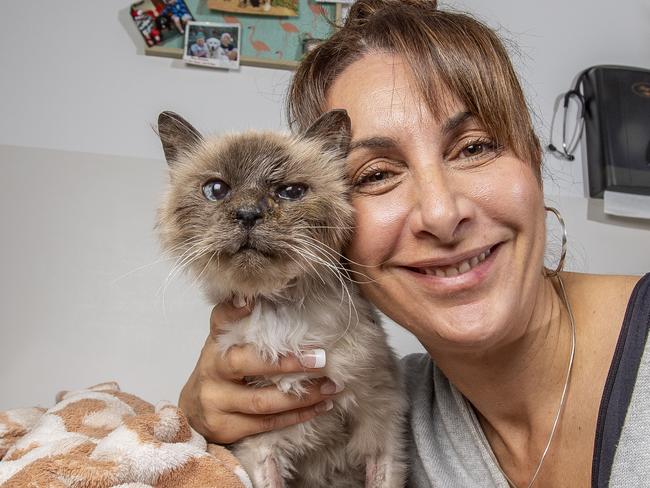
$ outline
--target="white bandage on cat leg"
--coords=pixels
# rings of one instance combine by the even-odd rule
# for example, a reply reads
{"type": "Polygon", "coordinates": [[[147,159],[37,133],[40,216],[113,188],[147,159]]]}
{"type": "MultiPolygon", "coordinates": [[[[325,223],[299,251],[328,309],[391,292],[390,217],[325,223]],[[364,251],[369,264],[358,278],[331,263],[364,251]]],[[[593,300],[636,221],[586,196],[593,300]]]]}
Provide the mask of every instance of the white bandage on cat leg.
{"type": "Polygon", "coordinates": [[[326,364],[326,351],[323,349],[312,349],[304,352],[299,357],[300,362],[304,367],[309,368],[323,368],[326,364]]]}

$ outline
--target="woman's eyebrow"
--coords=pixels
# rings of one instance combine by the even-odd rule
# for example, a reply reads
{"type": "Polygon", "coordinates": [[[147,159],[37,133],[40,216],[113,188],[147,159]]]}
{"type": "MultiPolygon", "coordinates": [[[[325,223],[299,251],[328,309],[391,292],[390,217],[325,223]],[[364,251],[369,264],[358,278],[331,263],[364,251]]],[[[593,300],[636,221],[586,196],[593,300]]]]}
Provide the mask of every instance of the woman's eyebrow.
{"type": "Polygon", "coordinates": [[[463,112],[459,112],[447,119],[444,123],[442,127],[442,133],[447,134],[455,130],[474,116],[469,112],[465,111],[463,112]]]}
{"type": "MultiPolygon", "coordinates": [[[[354,141],[350,144],[349,153],[359,148],[376,149],[393,149],[399,145],[397,140],[391,137],[383,136],[376,136],[354,141]]],[[[465,111],[463,112],[459,112],[446,120],[441,129],[442,133],[445,134],[452,132],[475,116],[469,112],[465,111]]]]}
{"type": "Polygon", "coordinates": [[[349,152],[359,148],[380,149],[390,149],[394,148],[398,146],[398,142],[394,138],[382,136],[374,136],[376,137],[371,137],[352,142],[350,145],[349,152]]]}

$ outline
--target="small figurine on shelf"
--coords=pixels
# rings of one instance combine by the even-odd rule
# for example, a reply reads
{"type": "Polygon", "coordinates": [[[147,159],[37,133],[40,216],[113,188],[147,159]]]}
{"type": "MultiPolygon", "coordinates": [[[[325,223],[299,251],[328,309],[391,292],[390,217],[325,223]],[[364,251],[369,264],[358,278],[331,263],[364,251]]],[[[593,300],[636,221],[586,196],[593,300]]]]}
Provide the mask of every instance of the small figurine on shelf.
{"type": "Polygon", "coordinates": [[[143,36],[148,46],[152,46],[161,42],[161,35],[157,26],[156,17],[157,17],[156,12],[149,10],[143,10],[131,8],[131,15],[137,27],[143,36]]]}
{"type": "Polygon", "coordinates": [[[184,28],[189,21],[194,20],[184,0],[164,0],[165,6],[160,14],[170,17],[179,32],[182,34],[184,33],[184,28]]]}

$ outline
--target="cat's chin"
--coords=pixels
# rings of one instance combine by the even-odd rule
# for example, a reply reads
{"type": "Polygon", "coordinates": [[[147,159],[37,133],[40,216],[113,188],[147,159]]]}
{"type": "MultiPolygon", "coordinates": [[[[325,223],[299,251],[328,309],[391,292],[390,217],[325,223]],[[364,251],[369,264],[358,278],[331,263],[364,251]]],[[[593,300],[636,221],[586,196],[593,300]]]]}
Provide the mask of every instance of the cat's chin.
{"type": "Polygon", "coordinates": [[[236,295],[251,298],[262,296],[272,297],[282,295],[294,286],[304,276],[304,271],[294,262],[285,262],[277,256],[267,256],[252,252],[241,252],[220,261],[218,269],[213,269],[203,275],[201,280],[209,299],[217,303],[236,295]]]}

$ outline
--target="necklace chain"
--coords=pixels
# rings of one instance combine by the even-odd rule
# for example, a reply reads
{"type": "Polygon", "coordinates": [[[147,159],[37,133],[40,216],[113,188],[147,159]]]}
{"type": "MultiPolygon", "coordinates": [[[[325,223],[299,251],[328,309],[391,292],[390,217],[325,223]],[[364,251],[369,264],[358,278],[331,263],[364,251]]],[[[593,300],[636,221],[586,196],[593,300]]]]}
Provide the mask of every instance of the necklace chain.
{"type": "MultiPolygon", "coordinates": [[[[566,291],[562,279],[558,273],[557,277],[560,287],[561,297],[567,309],[571,325],[572,342],[570,354],[567,368],[566,377],[559,405],[548,440],[535,470],[526,488],[531,488],[536,480],[549,450],[563,411],[565,403],[575,355],[576,343],[576,327],[572,309],[567,297],[566,291]]],[[[496,458],[491,448],[487,443],[485,436],[478,436],[495,464],[508,483],[511,488],[517,488],[517,486],[507,475],[496,458]]],[[[472,414],[471,419],[480,433],[481,429],[476,416],[472,414]]]]}

